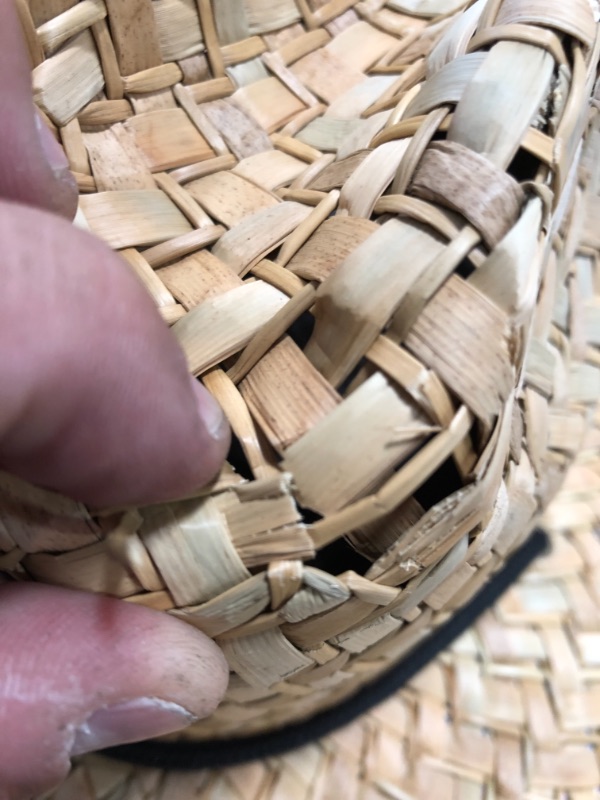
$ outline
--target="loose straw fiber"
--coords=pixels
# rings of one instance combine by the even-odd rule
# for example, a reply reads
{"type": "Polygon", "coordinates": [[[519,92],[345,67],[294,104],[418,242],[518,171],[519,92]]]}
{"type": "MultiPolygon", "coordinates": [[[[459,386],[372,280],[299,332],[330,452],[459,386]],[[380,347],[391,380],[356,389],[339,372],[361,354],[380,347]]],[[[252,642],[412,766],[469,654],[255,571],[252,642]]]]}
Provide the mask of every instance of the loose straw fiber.
{"type": "Polygon", "coordinates": [[[285,756],[230,769],[185,773],[166,773],[159,770],[135,768],[91,756],[81,761],[52,800],[333,800],[495,800],[596,800],[600,783],[600,579],[600,437],[597,429],[543,522],[551,537],[555,552],[537,562],[475,626],[393,698],[357,722],[334,735],[285,756]]]}
{"type": "MultiPolygon", "coordinates": [[[[598,114],[594,91],[599,49],[597,2],[552,0],[362,0],[137,0],[22,0],[19,5],[33,66],[34,98],[64,147],[81,189],[79,221],[123,254],[123,269],[137,273],[186,353],[189,369],[221,402],[236,437],[230,461],[212,486],[179,503],[140,509],[112,509],[94,518],[84,507],[3,475],[0,529],[1,568],[17,577],[107,593],[175,614],[217,639],[233,672],[226,700],[212,717],[185,734],[198,739],[269,731],[337,704],[389,669],[476,592],[524,539],[559,485],[584,435],[600,386],[600,324],[598,248],[598,114]]],[[[518,749],[513,727],[526,712],[499,672],[471,703],[483,702],[482,721],[506,714],[501,775],[508,775],[518,749]]],[[[559,629],[554,637],[508,636],[499,649],[542,648],[553,660],[564,637],[559,629]]],[[[446,736],[436,666],[423,731],[446,736]]],[[[532,667],[530,703],[545,701],[532,667]]],[[[536,613],[528,591],[516,613],[536,613]]],[[[456,707],[473,712],[458,691],[456,707]]],[[[474,687],[468,671],[455,680],[474,687]]],[[[561,735],[542,725],[541,736],[561,735]]]]}

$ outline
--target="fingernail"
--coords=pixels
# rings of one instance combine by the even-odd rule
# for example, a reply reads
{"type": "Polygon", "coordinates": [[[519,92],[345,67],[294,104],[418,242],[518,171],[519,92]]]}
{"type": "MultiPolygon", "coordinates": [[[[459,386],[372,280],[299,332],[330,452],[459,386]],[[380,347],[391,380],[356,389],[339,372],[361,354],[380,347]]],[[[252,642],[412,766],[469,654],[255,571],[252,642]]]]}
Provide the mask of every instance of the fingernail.
{"type": "Polygon", "coordinates": [[[229,426],[222,410],[220,406],[207,389],[197,380],[191,375],[192,386],[195,394],[198,411],[208,432],[213,439],[220,441],[225,437],[229,435],[229,426]]]}
{"type": "Polygon", "coordinates": [[[72,218],[77,206],[78,190],[76,181],[70,169],[68,160],[61,146],[56,140],[39,113],[35,108],[34,118],[41,150],[45,159],[53,173],[57,183],[53,197],[54,209],[68,218],[72,218]]]}
{"type": "Polygon", "coordinates": [[[75,736],[70,755],[73,756],[96,751],[105,748],[152,738],[181,730],[196,721],[196,717],[177,704],[154,698],[139,698],[95,711],[75,732],[75,736]]]}
{"type": "Polygon", "coordinates": [[[48,164],[57,177],[61,175],[69,169],[69,163],[62,147],[56,140],[44,121],[40,114],[36,109],[35,114],[35,122],[42,151],[48,164]]]}

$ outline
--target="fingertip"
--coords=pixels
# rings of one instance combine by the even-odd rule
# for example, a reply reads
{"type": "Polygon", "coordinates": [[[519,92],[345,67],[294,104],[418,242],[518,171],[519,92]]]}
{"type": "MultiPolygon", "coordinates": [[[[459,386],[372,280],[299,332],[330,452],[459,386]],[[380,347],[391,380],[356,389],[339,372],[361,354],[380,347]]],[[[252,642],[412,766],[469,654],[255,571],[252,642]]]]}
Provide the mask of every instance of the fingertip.
{"type": "Polygon", "coordinates": [[[74,217],[77,209],[78,199],[78,189],[76,181],[70,169],[68,160],[62,147],[51,132],[39,111],[34,109],[34,121],[39,144],[42,153],[50,172],[50,186],[48,191],[45,185],[40,186],[41,194],[41,200],[39,204],[71,221],[74,217]]]}
{"type": "Polygon", "coordinates": [[[0,798],[4,788],[10,798],[24,798],[52,788],[65,775],[71,755],[175,732],[212,713],[224,695],[228,680],[227,663],[215,643],[195,628],[168,615],[111,598],[36,584],[0,586],[0,624],[3,634],[0,644],[0,729],[7,734],[0,749],[0,798]]]}
{"type": "Polygon", "coordinates": [[[190,375],[192,388],[195,398],[197,410],[202,423],[210,437],[214,439],[221,448],[228,448],[230,441],[230,429],[222,408],[209,391],[196,379],[190,375]]]}
{"type": "Polygon", "coordinates": [[[126,263],[95,238],[42,211],[0,201],[0,236],[10,257],[0,263],[6,312],[0,317],[0,465],[30,482],[58,491],[97,508],[162,502],[193,494],[215,477],[226,458],[230,440],[229,428],[215,400],[198,381],[189,377],[183,352],[155,308],[150,297],[126,263]]]}
{"type": "Polygon", "coordinates": [[[227,419],[219,403],[200,381],[190,375],[195,404],[202,430],[203,452],[204,456],[198,473],[195,477],[192,485],[187,486],[185,492],[178,492],[177,496],[181,497],[205,485],[215,478],[222,467],[231,446],[231,429],[227,419]]]}

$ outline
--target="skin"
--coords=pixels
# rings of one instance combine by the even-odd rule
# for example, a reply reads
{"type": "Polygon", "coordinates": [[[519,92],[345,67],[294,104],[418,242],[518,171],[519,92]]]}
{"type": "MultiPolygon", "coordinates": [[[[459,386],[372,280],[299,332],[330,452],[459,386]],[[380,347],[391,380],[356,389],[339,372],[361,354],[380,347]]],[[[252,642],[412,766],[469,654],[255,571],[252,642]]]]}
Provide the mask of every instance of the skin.
{"type": "MultiPolygon", "coordinates": [[[[0,0],[0,282],[3,303],[0,318],[0,468],[96,506],[135,504],[177,497],[207,482],[218,470],[228,449],[229,435],[205,390],[189,378],[182,353],[144,290],[121,260],[97,240],[69,225],[77,203],[74,182],[58,167],[61,154],[41,145],[32,104],[29,65],[13,0],[0,0]]],[[[51,587],[22,584],[0,585],[0,800],[32,798],[56,785],[66,773],[75,729],[97,710],[146,696],[177,704],[199,718],[212,712],[225,692],[228,670],[218,647],[199,632],[173,618],[120,601],[51,587]]]]}

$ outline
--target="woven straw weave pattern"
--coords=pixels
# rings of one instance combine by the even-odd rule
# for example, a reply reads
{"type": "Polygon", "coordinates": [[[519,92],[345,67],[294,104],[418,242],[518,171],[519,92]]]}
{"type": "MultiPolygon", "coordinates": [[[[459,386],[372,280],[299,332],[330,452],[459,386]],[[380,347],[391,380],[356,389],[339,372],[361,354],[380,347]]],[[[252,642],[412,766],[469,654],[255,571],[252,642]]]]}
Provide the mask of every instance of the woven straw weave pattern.
{"type": "Polygon", "coordinates": [[[231,769],[178,774],[111,763],[96,757],[85,759],[51,800],[281,800],[426,800],[433,797],[448,800],[596,800],[600,783],[600,538],[600,437],[597,430],[543,521],[554,545],[554,553],[537,561],[503,599],[466,634],[395,697],[339,733],[283,757],[231,769]]]}
{"type": "Polygon", "coordinates": [[[222,403],[240,447],[238,456],[200,496],[172,506],[117,510],[94,519],[78,504],[3,478],[2,568],[24,577],[111,594],[182,616],[220,642],[233,672],[227,698],[214,716],[186,735],[203,737],[269,729],[336,703],[387,669],[474,593],[523,539],[555,491],[582,439],[591,406],[599,394],[599,306],[592,296],[598,282],[596,112],[588,113],[600,50],[595,3],[577,1],[343,0],[138,0],[34,0],[19,5],[30,52],[35,100],[62,142],[82,192],[78,221],[109,243],[142,280],[185,351],[190,369],[222,403]]]}

